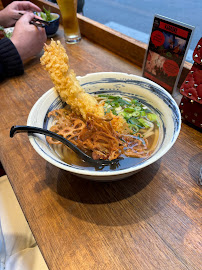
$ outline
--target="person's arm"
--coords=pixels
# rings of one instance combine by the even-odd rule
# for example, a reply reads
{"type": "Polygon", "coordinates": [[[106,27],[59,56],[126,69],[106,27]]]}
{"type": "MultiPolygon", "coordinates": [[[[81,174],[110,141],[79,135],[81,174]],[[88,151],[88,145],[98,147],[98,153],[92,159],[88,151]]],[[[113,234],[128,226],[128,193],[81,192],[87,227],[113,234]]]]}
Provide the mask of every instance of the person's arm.
{"type": "Polygon", "coordinates": [[[2,38],[4,39],[0,40],[0,79],[1,81],[7,77],[11,77],[21,75],[25,72],[24,71],[23,64],[20,56],[16,48],[12,42],[12,41],[7,38],[2,38]]]}
{"type": "Polygon", "coordinates": [[[29,22],[35,17],[33,13],[27,13],[21,17],[17,22],[15,26],[14,31],[10,40],[6,38],[0,39],[0,78],[1,80],[6,77],[10,77],[19,75],[23,74],[23,61],[27,60],[30,58],[35,56],[42,50],[43,46],[47,39],[45,29],[31,25],[29,22]]]}

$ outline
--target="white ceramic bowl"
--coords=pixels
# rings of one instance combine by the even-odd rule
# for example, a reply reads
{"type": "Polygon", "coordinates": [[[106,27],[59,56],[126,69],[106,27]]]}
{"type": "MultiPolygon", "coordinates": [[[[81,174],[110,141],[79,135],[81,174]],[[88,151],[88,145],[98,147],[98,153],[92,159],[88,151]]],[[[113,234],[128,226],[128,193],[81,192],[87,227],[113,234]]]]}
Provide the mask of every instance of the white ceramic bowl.
{"type": "MultiPolygon", "coordinates": [[[[125,178],[133,174],[156,161],[164,155],[172,146],[175,142],[179,134],[181,125],[181,117],[179,109],[175,101],[167,91],[155,83],[145,78],[134,75],[122,73],[110,73],[104,72],[102,73],[95,73],[89,74],[83,77],[78,77],[79,82],[86,92],[94,94],[95,93],[114,93],[118,94],[122,93],[129,97],[137,98],[149,107],[159,116],[161,129],[162,130],[161,137],[156,150],[151,157],[146,160],[128,168],[116,170],[101,171],[91,170],[87,168],[83,169],[77,166],[72,166],[62,161],[47,143],[44,135],[37,134],[29,136],[30,141],[35,150],[46,160],[52,164],[60,168],[68,171],[81,177],[98,181],[111,181],[125,178]]],[[[64,105],[54,88],[52,88],[43,95],[35,104],[30,112],[27,123],[27,125],[50,129],[51,121],[47,116],[48,112],[63,107],[64,105]]]]}

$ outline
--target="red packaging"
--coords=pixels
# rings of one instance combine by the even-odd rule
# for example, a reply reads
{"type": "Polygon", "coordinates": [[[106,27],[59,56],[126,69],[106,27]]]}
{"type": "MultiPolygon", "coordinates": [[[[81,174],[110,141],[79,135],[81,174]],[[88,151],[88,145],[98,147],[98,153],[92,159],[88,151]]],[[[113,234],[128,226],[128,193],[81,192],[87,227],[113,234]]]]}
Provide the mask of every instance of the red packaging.
{"type": "Polygon", "coordinates": [[[193,58],[194,62],[200,65],[202,65],[202,38],[201,38],[198,43],[193,53],[193,58]]]}
{"type": "Polygon", "coordinates": [[[180,88],[180,92],[183,96],[181,101],[179,107],[181,111],[182,118],[186,120],[196,126],[200,128],[202,128],[202,38],[201,38],[198,43],[194,51],[193,56],[194,63],[192,67],[185,80],[180,88]]]}

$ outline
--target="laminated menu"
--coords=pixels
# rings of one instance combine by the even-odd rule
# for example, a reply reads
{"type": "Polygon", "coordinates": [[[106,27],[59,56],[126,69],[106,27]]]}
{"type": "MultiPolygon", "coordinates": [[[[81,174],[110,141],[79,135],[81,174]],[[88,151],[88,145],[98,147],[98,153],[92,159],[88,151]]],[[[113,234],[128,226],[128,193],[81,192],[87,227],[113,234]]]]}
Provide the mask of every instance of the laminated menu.
{"type": "Polygon", "coordinates": [[[195,27],[179,22],[175,21],[165,17],[159,15],[155,15],[149,43],[147,51],[145,57],[143,68],[143,76],[155,82],[163,87],[171,94],[175,92],[181,71],[183,66],[193,33],[195,27]]]}

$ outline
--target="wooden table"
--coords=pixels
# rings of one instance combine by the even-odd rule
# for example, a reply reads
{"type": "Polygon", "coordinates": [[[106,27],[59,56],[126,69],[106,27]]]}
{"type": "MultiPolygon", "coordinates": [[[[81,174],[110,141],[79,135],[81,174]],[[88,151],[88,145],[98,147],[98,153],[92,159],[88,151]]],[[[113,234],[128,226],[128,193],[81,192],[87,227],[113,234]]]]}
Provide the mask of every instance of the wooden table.
{"type": "MultiPolygon", "coordinates": [[[[1,110],[0,133],[0,159],[6,171],[12,186],[49,269],[54,270],[69,270],[73,269],[86,270],[91,269],[114,270],[133,269],[138,270],[161,269],[201,269],[201,218],[200,214],[201,192],[200,187],[197,183],[202,160],[201,149],[201,133],[183,123],[180,134],[172,149],[156,162],[138,173],[124,180],[115,182],[101,183],[85,180],[53,166],[40,157],[33,149],[26,134],[17,134],[12,140],[9,136],[9,132],[12,125],[25,125],[30,111],[35,102],[53,85],[47,73],[40,65],[39,56],[25,65],[25,75],[7,80],[0,84],[0,106],[1,110]]],[[[84,75],[91,72],[114,71],[141,74],[141,68],[84,37],[78,45],[65,45],[70,59],[70,63],[77,75],[84,75]]],[[[54,39],[61,39],[64,45],[61,28],[54,39]]]]}

